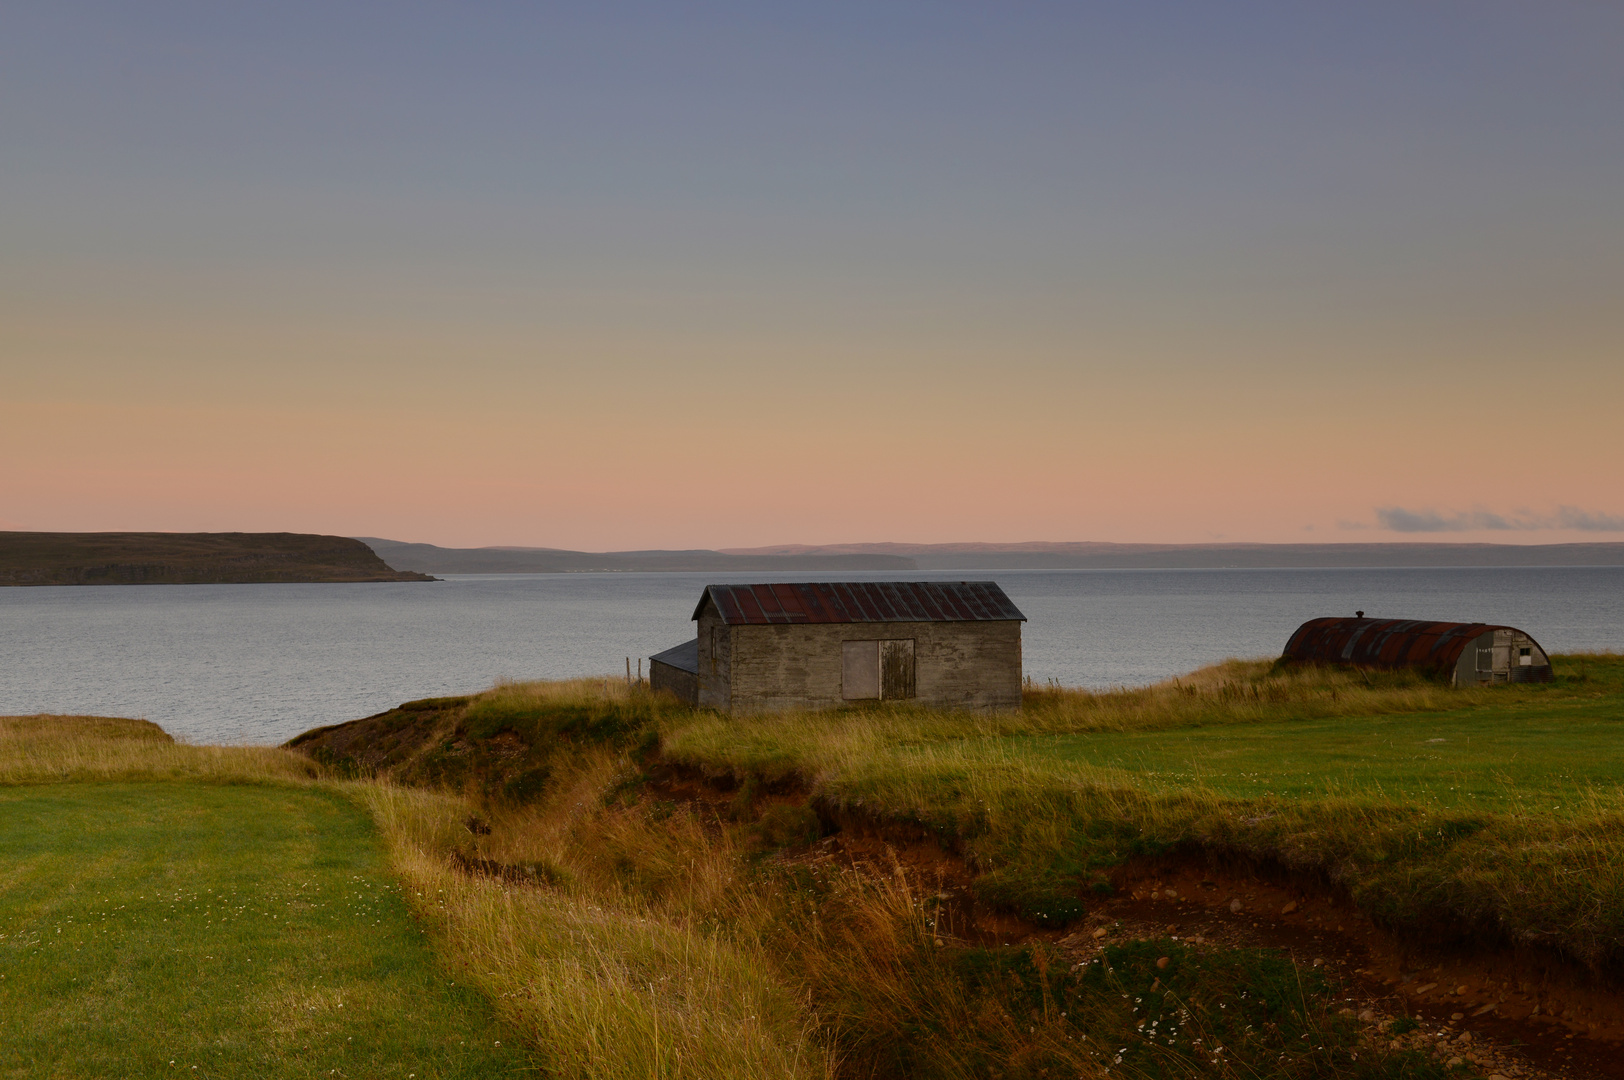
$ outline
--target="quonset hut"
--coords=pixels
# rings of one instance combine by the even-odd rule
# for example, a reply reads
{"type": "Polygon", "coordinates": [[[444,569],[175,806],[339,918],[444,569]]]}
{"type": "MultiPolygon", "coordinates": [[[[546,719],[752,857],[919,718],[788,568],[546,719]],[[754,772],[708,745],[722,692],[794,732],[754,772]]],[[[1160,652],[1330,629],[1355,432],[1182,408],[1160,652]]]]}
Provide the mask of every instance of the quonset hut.
{"type": "Polygon", "coordinates": [[[697,639],[651,657],[651,687],[670,690],[691,703],[735,713],[830,707],[866,701],[912,700],[937,707],[988,710],[1020,707],[1022,681],[1021,624],[1026,618],[993,582],[862,582],[707,586],[691,618],[699,624],[697,639]]]}
{"type": "Polygon", "coordinates": [[[1553,674],[1548,656],[1528,633],[1512,627],[1487,624],[1326,617],[1311,620],[1301,625],[1288,641],[1282,658],[1290,661],[1386,669],[1415,668],[1457,686],[1550,681],[1553,674]]]}

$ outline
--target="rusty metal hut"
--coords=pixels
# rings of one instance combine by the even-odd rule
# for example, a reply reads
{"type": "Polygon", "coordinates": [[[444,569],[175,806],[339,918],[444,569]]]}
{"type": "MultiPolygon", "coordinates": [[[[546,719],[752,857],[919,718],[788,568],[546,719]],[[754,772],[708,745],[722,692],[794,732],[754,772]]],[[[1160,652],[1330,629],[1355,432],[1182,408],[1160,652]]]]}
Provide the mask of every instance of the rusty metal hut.
{"type": "Polygon", "coordinates": [[[680,669],[691,647],[694,665],[692,698],[680,676],[651,666],[651,685],[657,670],[663,685],[696,704],[735,713],[830,707],[868,701],[910,700],[937,707],[990,710],[1020,707],[1022,680],[1021,625],[1026,619],[995,582],[849,582],[707,586],[691,617],[699,624],[697,640],[655,656],[660,665],[680,669]]]}
{"type": "Polygon", "coordinates": [[[1456,686],[1551,681],[1552,671],[1548,655],[1528,633],[1513,627],[1490,624],[1329,617],[1310,620],[1298,628],[1285,647],[1283,658],[1290,661],[1384,669],[1414,668],[1456,686]]]}

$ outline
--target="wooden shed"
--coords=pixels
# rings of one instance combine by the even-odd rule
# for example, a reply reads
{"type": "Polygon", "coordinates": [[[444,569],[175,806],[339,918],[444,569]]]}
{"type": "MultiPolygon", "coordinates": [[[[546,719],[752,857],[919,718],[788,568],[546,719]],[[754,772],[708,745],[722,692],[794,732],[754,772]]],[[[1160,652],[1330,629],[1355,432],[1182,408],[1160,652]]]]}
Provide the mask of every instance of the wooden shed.
{"type": "Polygon", "coordinates": [[[698,640],[690,640],[650,657],[649,674],[650,689],[668,691],[690,704],[696,704],[698,699],[698,640]]]}
{"type": "Polygon", "coordinates": [[[692,616],[699,626],[696,642],[666,651],[653,659],[674,671],[659,674],[662,684],[699,705],[735,713],[830,707],[860,702],[910,700],[937,707],[979,710],[1019,708],[1022,684],[1021,625],[1025,617],[994,582],[860,582],[707,586],[692,616]],[[694,691],[691,699],[679,690],[686,648],[693,648],[694,691]]]}
{"type": "Polygon", "coordinates": [[[1416,668],[1457,686],[1550,681],[1553,675],[1548,655],[1529,634],[1519,629],[1502,625],[1363,618],[1328,617],[1310,620],[1301,625],[1288,641],[1282,657],[1291,661],[1389,669],[1416,668]]]}

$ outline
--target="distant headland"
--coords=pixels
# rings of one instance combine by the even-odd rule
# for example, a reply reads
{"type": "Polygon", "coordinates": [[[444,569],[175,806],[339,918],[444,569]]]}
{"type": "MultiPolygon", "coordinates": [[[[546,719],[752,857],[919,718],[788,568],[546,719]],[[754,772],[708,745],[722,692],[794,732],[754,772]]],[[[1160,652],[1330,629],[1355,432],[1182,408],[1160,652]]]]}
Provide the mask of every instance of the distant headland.
{"type": "Polygon", "coordinates": [[[0,531],[0,586],[174,584],[386,582],[436,580],[425,573],[395,570],[364,543],[347,537],[294,533],[32,532],[0,531]]]}

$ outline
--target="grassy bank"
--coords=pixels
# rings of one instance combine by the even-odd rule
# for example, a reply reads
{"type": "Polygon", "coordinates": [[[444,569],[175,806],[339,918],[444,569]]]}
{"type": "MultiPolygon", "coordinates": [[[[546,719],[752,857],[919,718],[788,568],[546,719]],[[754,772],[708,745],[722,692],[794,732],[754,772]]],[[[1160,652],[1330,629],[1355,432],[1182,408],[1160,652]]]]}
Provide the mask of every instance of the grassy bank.
{"type": "MultiPolygon", "coordinates": [[[[945,932],[942,897],[902,869],[859,871],[823,850],[811,811],[779,802],[761,812],[738,799],[721,814],[649,793],[628,757],[611,745],[578,746],[573,768],[555,758],[552,782],[526,803],[417,791],[379,782],[361,789],[397,845],[396,857],[452,954],[514,1024],[532,1033],[550,1072],[582,1077],[984,1077],[1101,1076],[1166,1077],[1443,1077],[1443,1069],[1423,1056],[1374,1045],[1334,1007],[1336,986],[1273,955],[1242,950],[1194,950],[1165,939],[1114,944],[1092,967],[1073,966],[1057,948],[1042,944],[983,947],[945,932]]],[[[617,687],[506,687],[486,700],[512,706],[516,725],[589,710],[612,728],[650,703],[617,687]]]]}
{"type": "MultiPolygon", "coordinates": [[[[1166,940],[1127,945],[1096,972],[1071,970],[1059,952],[1041,944],[983,947],[943,931],[944,898],[922,878],[882,864],[859,873],[817,842],[842,812],[859,812],[872,822],[921,822],[971,857],[984,897],[1039,921],[1079,916],[1111,867],[1136,854],[1168,849],[1152,832],[1176,833],[1182,820],[1157,798],[1214,810],[1213,795],[1135,786],[1129,770],[1102,766],[1087,780],[1108,802],[1073,802],[1079,768],[1044,749],[1069,726],[1116,737],[1175,733],[1181,709],[1197,730],[1234,731],[1293,722],[1281,714],[1306,702],[1319,719],[1464,700],[1430,685],[1367,686],[1338,675],[1275,674],[1240,664],[1174,688],[1123,695],[1040,695],[1025,716],[977,717],[907,709],[750,718],[715,718],[618,683],[512,684],[469,698],[427,700],[297,741],[330,768],[392,781],[371,789],[392,836],[411,838],[397,861],[452,899],[440,916],[449,934],[469,934],[452,952],[480,956],[473,966],[515,1021],[545,1033],[558,1067],[593,1076],[704,1075],[720,1051],[691,1040],[689,1053],[640,1062],[615,1057],[608,1046],[653,1046],[652,1017],[664,1016],[672,1031],[734,1031],[723,1044],[755,1049],[728,1069],[753,1076],[786,1067],[853,1076],[1097,1075],[1111,1067],[1139,1076],[1253,1075],[1426,1075],[1429,1064],[1372,1048],[1330,1010],[1334,987],[1231,951],[1191,951],[1166,940]],[[1179,963],[1178,1043],[1148,1038],[1139,999],[1154,986],[1165,1001],[1170,984],[1145,969],[1147,950],[1179,963]],[[737,789],[729,799],[671,800],[650,777],[676,762],[737,789]],[[526,972],[571,971],[567,1008],[526,972]],[[686,992],[716,985],[723,967],[748,996],[686,992]],[[1291,987],[1260,999],[1237,997],[1237,981],[1291,987]],[[739,1034],[770,1015],[774,1037],[753,1043],[739,1034]],[[1269,704],[1234,679],[1253,674],[1286,684],[1259,687],[1269,704]],[[404,794],[397,782],[439,787],[443,795],[404,794]],[[1235,1028],[1228,1021],[1252,1007],[1266,1010],[1235,1028]],[[436,880],[462,866],[455,891],[436,880]]],[[[1243,821],[1246,800],[1215,807],[1243,821]]]]}
{"type": "Polygon", "coordinates": [[[83,781],[112,781],[194,780],[221,783],[265,783],[308,784],[321,773],[312,761],[276,748],[201,746],[178,743],[157,725],[145,720],[43,714],[0,718],[0,786],[83,781]]]}
{"type": "Polygon", "coordinates": [[[921,823],[964,851],[980,871],[981,894],[1042,923],[1057,925],[1084,913],[1089,886],[1103,887],[1111,868],[1137,856],[1182,850],[1273,861],[1322,874],[1345,887],[1370,915],[1394,929],[1431,936],[1508,939],[1550,946],[1597,968],[1616,966],[1624,936],[1624,805],[1624,657],[1559,658],[1555,684],[1456,691],[1404,677],[1233,662],[1154,689],[1107,694],[1033,692],[1022,715],[986,718],[954,717],[911,709],[730,719],[703,715],[666,727],[662,755],[671,761],[742,777],[796,777],[826,811],[921,823]]]}

